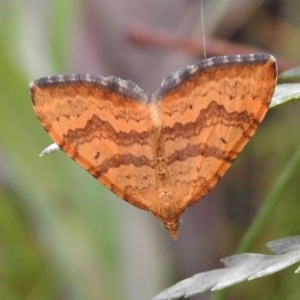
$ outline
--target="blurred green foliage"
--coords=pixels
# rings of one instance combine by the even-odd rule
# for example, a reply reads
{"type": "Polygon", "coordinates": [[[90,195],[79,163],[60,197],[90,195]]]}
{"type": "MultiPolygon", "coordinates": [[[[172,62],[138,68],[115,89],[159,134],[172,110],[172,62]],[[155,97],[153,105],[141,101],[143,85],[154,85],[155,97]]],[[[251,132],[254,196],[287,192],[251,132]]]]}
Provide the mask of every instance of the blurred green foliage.
{"type": "MultiPolygon", "coordinates": [[[[41,159],[37,155],[50,141],[38,121],[31,107],[28,86],[32,72],[39,66],[28,66],[30,53],[25,53],[37,42],[32,39],[37,36],[25,31],[31,27],[23,23],[28,21],[31,5],[17,1],[1,3],[0,16],[0,109],[1,113],[0,124],[1,165],[0,176],[0,299],[98,299],[102,297],[108,299],[118,299],[121,289],[108,288],[119,281],[119,271],[118,241],[113,220],[117,218],[116,214],[103,198],[105,191],[81,169],[64,156],[55,155],[41,159]]],[[[75,17],[71,1],[54,1],[48,3],[51,18],[49,22],[49,44],[45,46],[49,55],[48,61],[52,68],[49,72],[62,68],[65,59],[64,44],[69,24],[75,17]]],[[[39,18],[38,10],[32,16],[39,18]]]]}

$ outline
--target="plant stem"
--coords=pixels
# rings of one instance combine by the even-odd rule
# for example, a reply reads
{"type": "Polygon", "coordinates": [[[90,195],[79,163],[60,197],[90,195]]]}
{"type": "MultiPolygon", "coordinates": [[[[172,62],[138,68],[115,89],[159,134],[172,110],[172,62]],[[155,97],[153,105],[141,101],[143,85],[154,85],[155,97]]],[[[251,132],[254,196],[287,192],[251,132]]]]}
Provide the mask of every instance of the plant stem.
{"type": "MultiPolygon", "coordinates": [[[[271,190],[269,194],[264,201],[256,217],[247,231],[244,235],[237,248],[236,253],[243,253],[249,251],[250,248],[254,241],[262,230],[269,217],[272,213],[276,207],[283,194],[294,177],[300,168],[300,144],[296,151],[279,177],[271,190]]],[[[215,294],[214,300],[221,300],[225,299],[228,289],[225,289],[215,294]]]]}

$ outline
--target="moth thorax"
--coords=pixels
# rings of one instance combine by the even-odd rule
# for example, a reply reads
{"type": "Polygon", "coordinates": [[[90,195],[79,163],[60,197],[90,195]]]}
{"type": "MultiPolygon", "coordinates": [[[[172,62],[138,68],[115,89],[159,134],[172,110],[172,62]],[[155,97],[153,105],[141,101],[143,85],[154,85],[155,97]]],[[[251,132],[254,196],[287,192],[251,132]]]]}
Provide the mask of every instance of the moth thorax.
{"type": "Polygon", "coordinates": [[[166,203],[172,201],[172,193],[170,189],[166,187],[167,188],[160,188],[158,191],[158,196],[162,203],[163,202],[165,201],[166,203]]]}
{"type": "Polygon", "coordinates": [[[174,202],[174,199],[173,194],[170,189],[166,188],[163,188],[158,191],[159,203],[159,213],[162,218],[165,222],[172,222],[176,223],[181,213],[180,214],[180,209],[177,203],[174,202]]]}

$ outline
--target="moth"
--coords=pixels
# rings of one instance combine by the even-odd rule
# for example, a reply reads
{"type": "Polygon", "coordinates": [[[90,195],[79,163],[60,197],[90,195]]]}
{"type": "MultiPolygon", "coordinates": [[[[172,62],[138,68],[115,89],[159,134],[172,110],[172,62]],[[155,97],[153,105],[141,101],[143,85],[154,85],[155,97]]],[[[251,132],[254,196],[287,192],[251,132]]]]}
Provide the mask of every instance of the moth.
{"type": "Polygon", "coordinates": [[[34,81],[30,84],[32,103],[36,114],[43,126],[59,148],[79,164],[106,187],[118,196],[136,207],[150,211],[159,219],[176,239],[179,220],[186,208],[203,198],[224,174],[254,133],[266,114],[275,88],[277,77],[276,59],[272,56],[267,54],[250,54],[213,57],[182,68],[164,78],[159,89],[151,95],[145,92],[133,82],[114,77],[99,77],[88,75],[65,75],[45,77],[34,81]]]}

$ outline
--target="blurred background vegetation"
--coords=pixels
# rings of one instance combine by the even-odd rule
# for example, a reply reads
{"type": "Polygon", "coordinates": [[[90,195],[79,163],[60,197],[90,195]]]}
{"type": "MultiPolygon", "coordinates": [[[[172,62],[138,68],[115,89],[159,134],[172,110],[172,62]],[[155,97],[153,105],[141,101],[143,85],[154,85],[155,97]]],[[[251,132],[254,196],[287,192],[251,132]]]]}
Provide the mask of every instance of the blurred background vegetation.
{"type": "MultiPolygon", "coordinates": [[[[220,258],[233,254],[239,241],[253,219],[259,207],[299,144],[300,103],[291,103],[271,109],[257,133],[218,186],[203,200],[186,211],[179,233],[179,240],[175,242],[150,213],[139,210],[114,196],[62,152],[39,158],[38,153],[52,142],[38,121],[31,106],[28,85],[30,81],[42,76],[69,73],[90,73],[104,76],[113,75],[132,80],[145,89],[154,92],[164,76],[184,65],[192,63],[203,57],[201,34],[199,1],[195,0],[91,0],[79,1],[1,0],[0,6],[0,299],[10,300],[83,299],[118,299],[131,300],[150,299],[163,289],[189,276],[221,266],[220,258]]],[[[298,65],[300,61],[300,0],[238,0],[206,0],[204,14],[205,19],[208,56],[263,51],[277,56],[280,71],[298,65]]],[[[266,253],[265,242],[286,236],[300,234],[299,210],[299,175],[289,186],[272,216],[250,251],[266,253]]],[[[248,283],[239,284],[227,293],[227,299],[300,299],[299,279],[290,268],[277,274],[248,283]]],[[[211,299],[215,293],[207,293],[190,299],[211,299]]]]}

